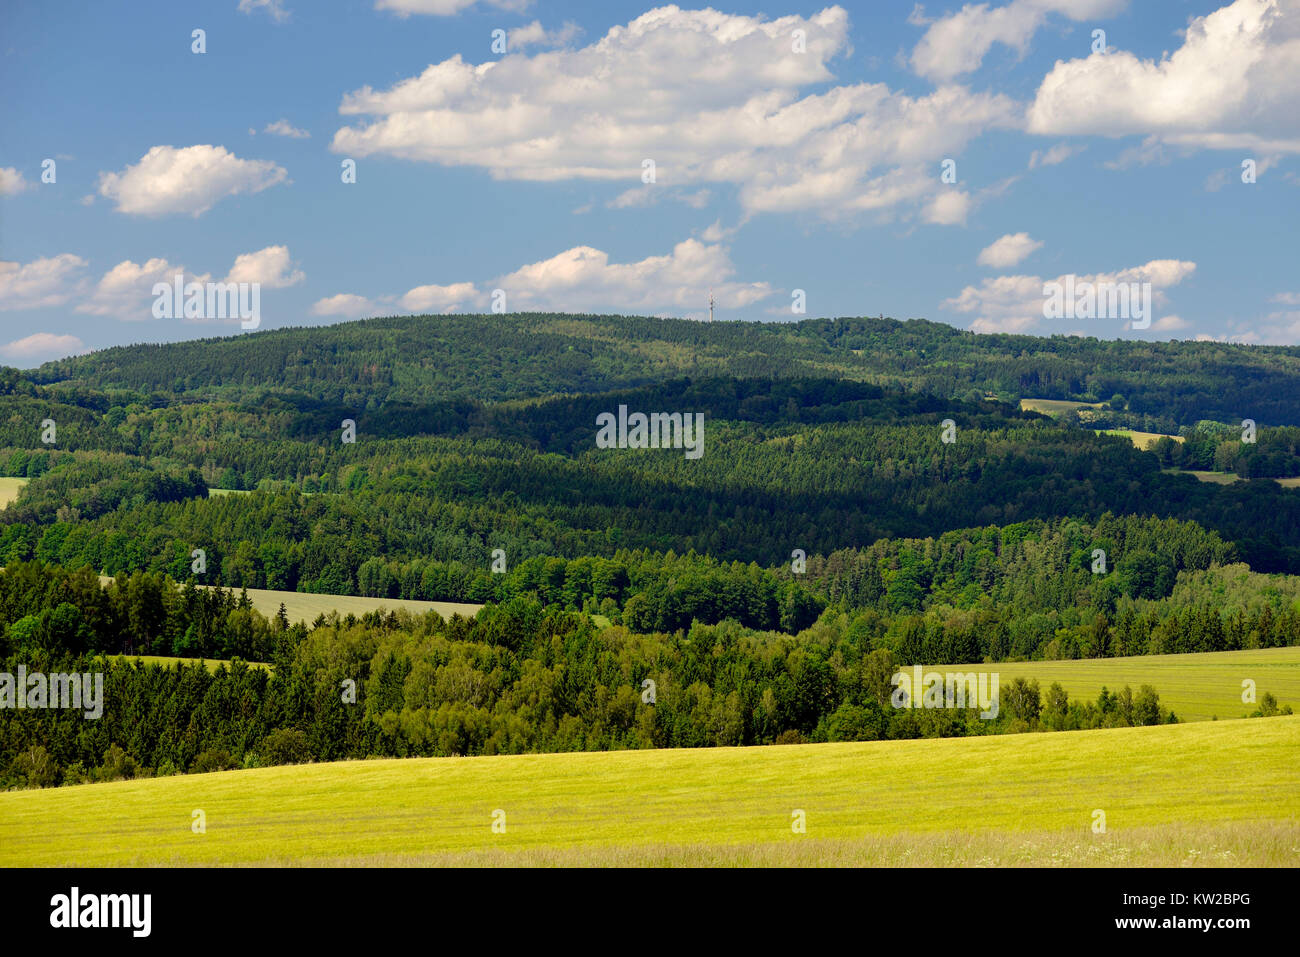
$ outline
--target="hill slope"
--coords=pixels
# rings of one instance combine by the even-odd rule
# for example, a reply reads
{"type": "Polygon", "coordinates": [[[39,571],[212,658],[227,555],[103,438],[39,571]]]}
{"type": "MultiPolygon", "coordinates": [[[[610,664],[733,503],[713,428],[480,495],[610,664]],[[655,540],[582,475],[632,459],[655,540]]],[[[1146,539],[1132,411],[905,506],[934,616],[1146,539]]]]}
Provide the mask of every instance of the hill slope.
{"type": "Polygon", "coordinates": [[[0,866],[236,864],[550,863],[940,863],[1191,863],[1295,865],[1300,862],[1300,765],[1294,759],[1300,740],[1300,716],[1258,720],[1245,735],[1237,722],[982,738],[773,747],[379,761],[297,766],[0,794],[0,866]],[[791,832],[796,810],[806,813],[807,834],[791,832]],[[1106,834],[1092,833],[1095,810],[1105,811],[1106,834]],[[206,833],[191,832],[195,810],[205,813],[206,833]],[[495,811],[505,812],[505,834],[491,830],[495,811]]]}
{"type": "Polygon", "coordinates": [[[72,387],[246,397],[267,390],[371,408],[388,402],[493,401],[566,392],[590,392],[652,384],[674,376],[831,377],[918,389],[949,398],[984,392],[1062,400],[1127,398],[1130,413],[1168,422],[1189,425],[1202,418],[1233,422],[1249,416],[1264,424],[1300,424],[1300,347],[1265,347],[1203,342],[1156,342],[970,333],[942,323],[861,318],[811,319],[795,323],[715,322],[615,316],[527,314],[387,317],[316,328],[295,328],[173,344],[120,347],[46,364],[33,378],[72,387]]]}

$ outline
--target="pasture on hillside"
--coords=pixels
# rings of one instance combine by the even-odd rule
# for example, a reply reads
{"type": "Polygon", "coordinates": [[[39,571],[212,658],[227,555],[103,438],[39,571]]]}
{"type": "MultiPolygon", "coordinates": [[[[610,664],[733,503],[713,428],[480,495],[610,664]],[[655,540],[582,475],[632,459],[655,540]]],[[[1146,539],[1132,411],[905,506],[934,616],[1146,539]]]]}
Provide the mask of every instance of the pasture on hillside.
{"type": "MultiPolygon", "coordinates": [[[[473,617],[484,606],[480,604],[366,597],[334,594],[321,594],[250,588],[247,593],[254,608],[268,618],[274,617],[283,602],[290,623],[303,621],[310,625],[319,615],[337,611],[342,617],[351,614],[360,617],[377,610],[388,612],[403,608],[417,617],[433,610],[446,619],[458,614],[467,618],[473,617]]],[[[112,583],[113,577],[100,575],[100,581],[104,584],[112,583]]]]}
{"type": "Polygon", "coordinates": [[[925,672],[997,672],[1002,689],[1017,676],[1037,680],[1043,694],[1053,682],[1059,682],[1072,699],[1095,700],[1103,686],[1113,693],[1128,685],[1136,693],[1141,684],[1153,685],[1164,708],[1173,710],[1180,721],[1241,718],[1255,711],[1258,705],[1242,701],[1243,681],[1254,681],[1257,700],[1270,691],[1281,705],[1289,704],[1300,713],[1300,645],[1291,647],[1221,652],[1068,660],[925,666],[925,672]]]}
{"type": "Polygon", "coordinates": [[[1256,720],[969,738],[807,745],[357,761],[169,777],[0,794],[0,866],[620,864],[905,865],[1300,865],[1300,719],[1299,715],[1256,720]]]}
{"type": "Polygon", "coordinates": [[[21,489],[29,480],[26,478],[0,477],[0,510],[16,500],[21,489]]]}

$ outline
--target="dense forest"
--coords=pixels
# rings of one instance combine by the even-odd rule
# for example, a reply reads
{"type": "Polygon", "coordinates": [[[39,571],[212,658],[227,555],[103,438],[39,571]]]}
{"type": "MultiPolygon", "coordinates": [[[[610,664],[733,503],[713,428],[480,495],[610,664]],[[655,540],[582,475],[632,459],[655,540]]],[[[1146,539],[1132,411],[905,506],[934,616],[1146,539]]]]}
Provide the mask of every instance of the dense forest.
{"type": "MultiPolygon", "coordinates": [[[[949,529],[1069,516],[1096,521],[1102,514],[1145,514],[1194,522],[1220,533],[1255,570],[1300,573],[1300,493],[1264,479],[1224,486],[1200,482],[1176,469],[1201,466],[1204,453],[1220,464],[1286,476],[1300,471],[1294,428],[1262,428],[1256,443],[1196,430],[1174,448],[1142,453],[1124,438],[1064,427],[1051,419],[994,401],[956,401],[832,380],[683,379],[635,390],[486,406],[450,403],[421,417],[401,407],[366,414],[335,407],[305,411],[269,400],[254,406],[184,401],[154,409],[138,403],[68,416],[34,396],[15,397],[0,420],[0,472],[32,479],[16,504],[0,514],[0,561],[38,558],[75,567],[88,562],[106,574],[141,568],[184,576],[185,556],[201,547],[212,557],[209,584],[362,594],[361,567],[370,560],[455,563],[486,575],[492,549],[504,549],[510,565],[534,557],[612,556],[619,548],[698,552],[722,560],[777,565],[797,547],[810,555],[869,544],[881,538],[938,536],[949,529]],[[618,408],[706,410],[705,454],[695,461],[670,450],[596,449],[593,439],[596,415],[618,408]],[[48,417],[59,423],[57,445],[41,445],[38,425],[48,417]],[[208,487],[256,494],[205,499],[208,487]],[[356,442],[341,441],[343,419],[356,423],[356,442]],[[943,441],[945,421],[953,422],[952,443],[943,441]]],[[[479,601],[485,593],[462,586],[405,597],[479,601]]]]}
{"type": "Polygon", "coordinates": [[[0,669],[103,671],[110,703],[103,720],[0,709],[0,786],[24,786],[332,758],[823,741],[1068,729],[1174,721],[1149,687],[1069,702],[1058,687],[1007,686],[1001,716],[890,708],[887,679],[899,665],[996,665],[997,661],[1113,657],[1300,645],[1300,490],[1279,482],[1300,474],[1300,349],[974,335],[926,321],[843,319],[759,325],[613,317],[532,315],[391,318],[168,345],[112,349],[26,371],[0,369],[0,475],[26,480],[0,522],[0,669]],[[244,588],[487,604],[474,620],[390,613],[298,623],[257,613],[244,588]],[[597,417],[621,409],[703,415],[703,455],[689,458],[681,448],[599,448],[597,417]],[[1022,396],[1088,402],[1054,417],[1019,408],[1022,396]],[[224,659],[222,668],[143,665],[134,655],[224,659]],[[1165,434],[1146,451],[1108,428],[1165,434]],[[1236,475],[1232,484],[1197,481],[1203,470],[1236,475]],[[355,702],[339,697],[346,681],[356,681],[355,702]],[[642,700],[645,680],[656,682],[657,700],[642,700]]]}
{"type": "Polygon", "coordinates": [[[892,652],[832,625],[798,637],[746,630],[734,623],[693,627],[686,634],[637,636],[618,626],[597,630],[585,616],[546,608],[530,597],[486,608],[475,620],[372,614],[360,621],[331,618],[312,629],[261,620],[275,649],[273,668],[252,667],[238,659],[211,672],[201,664],[164,667],[119,659],[76,657],[52,648],[39,629],[18,629],[12,656],[0,655],[0,670],[103,674],[106,708],[95,722],[69,710],[0,711],[0,786],[48,786],[137,776],[372,756],[463,755],[653,747],[688,747],[991,734],[1174,722],[1151,687],[1102,694],[1096,702],[1070,701],[1058,684],[1045,691],[1021,678],[998,687],[998,714],[987,721],[978,709],[901,709],[891,705],[891,676],[898,670],[892,652]]]}
{"type": "Polygon", "coordinates": [[[791,323],[716,322],[615,316],[532,314],[389,317],[312,329],[298,328],[177,344],[122,347],[44,365],[32,376],[35,382],[72,393],[82,388],[243,399],[273,391],[375,411],[391,404],[463,400],[491,402],[557,393],[601,392],[656,383],[675,377],[836,378],[928,393],[946,400],[990,393],[1011,401],[1023,396],[1099,402],[1123,394],[1132,413],[1153,415],[1186,426],[1200,420],[1232,422],[1248,417],[1267,425],[1300,424],[1300,347],[1259,347],[1207,342],[1155,342],[975,333],[930,321],[859,318],[812,319],[791,323]]]}

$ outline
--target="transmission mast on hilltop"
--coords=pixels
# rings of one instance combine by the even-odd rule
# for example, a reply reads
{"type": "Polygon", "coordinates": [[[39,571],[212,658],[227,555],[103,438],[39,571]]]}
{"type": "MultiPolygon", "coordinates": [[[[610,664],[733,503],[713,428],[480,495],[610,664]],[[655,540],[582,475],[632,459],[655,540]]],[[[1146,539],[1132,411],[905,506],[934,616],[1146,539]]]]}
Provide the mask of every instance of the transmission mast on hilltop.
{"type": "Polygon", "coordinates": [[[712,322],[714,318],[714,297],[711,289],[710,288],[709,301],[709,320],[712,322]]]}

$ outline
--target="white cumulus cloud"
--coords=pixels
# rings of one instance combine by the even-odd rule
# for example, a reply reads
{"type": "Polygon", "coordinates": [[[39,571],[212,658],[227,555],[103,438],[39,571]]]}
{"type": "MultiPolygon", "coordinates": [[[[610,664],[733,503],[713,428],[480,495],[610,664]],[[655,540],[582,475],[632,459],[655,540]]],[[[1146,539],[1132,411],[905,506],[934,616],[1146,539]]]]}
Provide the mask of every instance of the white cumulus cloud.
{"type": "Polygon", "coordinates": [[[1076,22],[1111,16],[1124,8],[1127,0],[1014,0],[1006,5],[994,7],[987,3],[966,3],[959,11],[929,22],[915,12],[909,21],[920,25],[928,24],[928,29],[913,51],[910,61],[913,71],[934,81],[946,81],[979,68],[985,56],[995,43],[1005,45],[1024,55],[1033,36],[1053,12],[1076,22]]]}
{"type": "MultiPolygon", "coordinates": [[[[338,294],[317,300],[311,308],[311,314],[318,316],[337,316],[352,319],[371,317],[385,314],[384,308],[363,296],[351,294],[338,294]]],[[[394,312],[390,309],[388,313],[394,312]]]]}
{"type": "Polygon", "coordinates": [[[0,196],[7,195],[15,195],[28,189],[34,185],[26,181],[21,171],[13,167],[0,167],[0,196]]]}
{"type": "Polygon", "coordinates": [[[657,184],[674,187],[731,184],[745,212],[806,212],[830,220],[904,204],[913,212],[929,205],[931,222],[962,221],[958,200],[935,198],[942,190],[934,167],[988,128],[1019,128],[1023,110],[1007,97],[949,85],[922,96],[909,96],[872,83],[832,86],[831,62],[849,53],[848,13],[835,5],[809,17],[787,16],[773,20],[671,6],[653,9],[581,48],[512,55],[475,65],[456,55],[382,91],[365,86],[343,96],[340,114],[358,119],[335,132],[331,149],[346,156],[383,155],[450,166],[476,166],[501,179],[548,181],[583,179],[640,184],[643,160],[655,160],[657,184]],[[793,52],[793,31],[804,30],[806,53],[793,52]]]}
{"type": "MultiPolygon", "coordinates": [[[[1209,14],[1190,20],[1180,49],[1156,62],[1119,49],[1057,64],[1042,82],[1027,115],[1029,132],[1046,135],[1079,134],[1111,136],[1146,134],[1172,146],[1218,149],[1256,149],[1268,152],[1300,153],[1300,0],[1237,0],[1209,14]]],[[[1155,152],[1155,143],[1143,144],[1148,154],[1155,152]]]]}
{"type": "Polygon", "coordinates": [[[27,263],[0,261],[0,311],[41,308],[63,304],[79,292],[84,280],[83,270],[88,266],[87,261],[73,254],[64,253],[51,257],[39,258],[27,263]]]}
{"type": "Polygon", "coordinates": [[[286,119],[281,119],[267,124],[263,131],[264,133],[291,138],[310,138],[310,132],[292,126],[286,119]]]}
{"type": "Polygon", "coordinates": [[[63,335],[41,332],[8,343],[0,346],[0,353],[6,360],[21,363],[27,368],[47,361],[88,352],[82,340],[72,335],[63,335]]]}
{"type": "MultiPolygon", "coordinates": [[[[1044,283],[1053,281],[1066,286],[1069,277],[1063,275],[1049,279],[1034,275],[1015,275],[986,278],[979,286],[966,286],[959,295],[942,302],[943,308],[973,316],[970,328],[978,332],[1027,332],[1044,323],[1044,283]]],[[[1076,288],[1083,283],[1151,283],[1153,307],[1163,305],[1167,299],[1164,291],[1180,283],[1195,271],[1196,263],[1179,260],[1152,260],[1144,265],[1123,269],[1115,272],[1072,276],[1076,288]]],[[[1118,321],[1098,319],[1097,334],[1107,331],[1100,324],[1118,321]]]]}
{"type": "Polygon", "coordinates": [[[100,172],[98,193],[117,202],[117,210],[124,213],[151,216],[174,214],[201,215],[223,198],[246,193],[253,194],[287,180],[287,170],[270,161],[240,159],[221,146],[196,145],[179,149],[171,146],[154,146],[134,165],[129,165],[119,172],[100,172]]]}
{"type": "Polygon", "coordinates": [[[228,283],[235,282],[255,282],[269,288],[281,288],[294,285],[305,279],[305,274],[293,267],[288,247],[281,245],[267,247],[257,252],[241,254],[237,257],[229,273],[224,281],[228,283]]]}
{"type": "Polygon", "coordinates": [[[707,301],[711,289],[719,308],[743,308],[770,296],[775,290],[768,282],[742,282],[734,280],[735,269],[726,247],[690,239],[678,243],[670,254],[627,263],[611,263],[608,253],[589,246],[575,247],[541,261],[524,266],[492,283],[507,292],[510,311],[541,309],[586,312],[612,309],[657,313],[707,314],[707,301]]]}
{"type": "MultiPolygon", "coordinates": [[[[86,297],[75,307],[77,312],[111,317],[127,321],[145,321],[153,319],[154,286],[157,282],[173,285],[177,274],[181,274],[183,287],[193,282],[204,283],[214,281],[211,273],[193,273],[181,264],[169,262],[165,257],[155,257],[141,263],[126,259],[106,272],[86,297]]],[[[277,245],[237,256],[223,283],[254,282],[265,288],[282,288],[298,284],[305,279],[304,273],[294,267],[287,246],[277,245]]]]}
{"type": "Polygon", "coordinates": [[[1025,232],[1003,235],[979,253],[978,264],[1000,269],[1008,268],[1017,265],[1035,251],[1043,246],[1043,241],[1034,240],[1025,232]]]}
{"type": "Polygon", "coordinates": [[[207,282],[209,275],[193,276],[187,273],[183,266],[173,264],[161,257],[155,257],[142,264],[129,260],[125,260],[108,270],[96,284],[90,296],[75,307],[77,312],[111,317],[127,321],[144,321],[152,319],[153,285],[160,282],[172,284],[177,273],[182,273],[184,283],[194,281],[207,282]]]}
{"type": "Polygon", "coordinates": [[[376,301],[356,294],[340,294],[318,301],[312,308],[313,314],[358,317],[399,312],[387,303],[395,302],[400,309],[415,313],[483,311],[491,307],[491,291],[502,290],[506,294],[505,307],[510,312],[545,310],[577,312],[615,311],[681,315],[697,319],[706,315],[710,290],[719,308],[736,309],[754,304],[776,292],[768,282],[740,282],[726,246],[689,239],[675,245],[671,253],[625,263],[611,262],[608,253],[590,246],[577,246],[477,285],[472,282],[417,286],[399,297],[381,296],[376,301]]]}
{"type": "Polygon", "coordinates": [[[433,284],[416,287],[408,291],[399,301],[403,308],[416,313],[441,313],[461,311],[478,304],[480,293],[472,282],[462,282],[449,285],[439,285],[433,284]]]}

